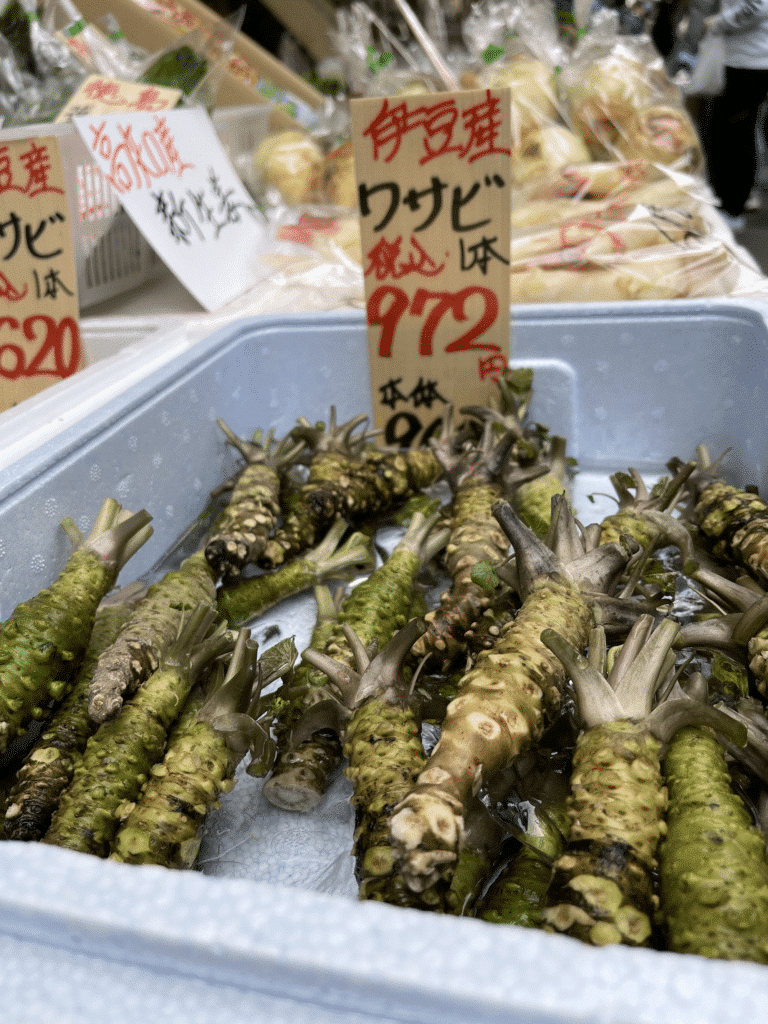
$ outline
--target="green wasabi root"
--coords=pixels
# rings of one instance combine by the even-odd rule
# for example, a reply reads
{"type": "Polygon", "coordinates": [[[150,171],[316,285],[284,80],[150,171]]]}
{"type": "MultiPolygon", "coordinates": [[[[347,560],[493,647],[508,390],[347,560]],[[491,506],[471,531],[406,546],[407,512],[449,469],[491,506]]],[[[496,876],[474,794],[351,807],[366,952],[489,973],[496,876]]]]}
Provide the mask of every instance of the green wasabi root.
{"type": "Polygon", "coordinates": [[[314,426],[302,418],[288,436],[296,441],[306,443],[312,450],[308,478],[292,495],[285,510],[282,523],[272,534],[257,564],[265,570],[272,570],[308,548],[312,547],[337,517],[338,509],[334,499],[326,500],[322,488],[327,484],[333,485],[359,465],[366,437],[355,436],[355,430],[362,425],[364,430],[368,417],[363,413],[340,425],[336,424],[336,408],[331,406],[328,427],[321,423],[314,426]]]}
{"type": "Polygon", "coordinates": [[[707,540],[715,557],[734,561],[743,567],[756,579],[764,585],[768,584],[768,506],[758,495],[743,491],[716,479],[701,490],[694,511],[693,517],[701,533],[707,540]]]}
{"type": "Polygon", "coordinates": [[[569,821],[563,810],[555,808],[549,811],[540,808],[536,815],[537,829],[535,833],[522,835],[519,849],[493,880],[478,907],[474,916],[495,924],[512,924],[522,927],[541,927],[552,877],[554,863],[562,853],[565,840],[570,832],[569,821]]]}
{"type": "Polygon", "coordinates": [[[98,605],[112,588],[123,565],[151,534],[148,524],[151,518],[144,510],[134,515],[123,511],[117,501],[106,499],[89,534],[85,539],[69,518],[61,523],[75,547],[57,579],[32,599],[19,605],[0,629],[0,753],[5,751],[10,741],[27,729],[33,721],[44,718],[49,712],[52,701],[59,701],[66,695],[89,643],[98,605]]]}
{"type": "Polygon", "coordinates": [[[303,656],[340,685],[355,689],[344,735],[344,750],[349,762],[345,772],[354,784],[351,800],[357,811],[353,853],[355,857],[360,898],[385,902],[400,906],[439,907],[440,893],[431,891],[417,895],[403,885],[389,841],[388,819],[392,808],[408,791],[425,762],[418,719],[407,701],[407,688],[400,674],[402,660],[425,627],[415,618],[396,634],[372,661],[353,631],[347,625],[345,632],[355,659],[354,669],[309,648],[303,656]]]}
{"type": "Polygon", "coordinates": [[[134,864],[155,864],[176,869],[189,869],[194,866],[206,817],[218,804],[219,798],[234,787],[235,771],[249,746],[254,746],[258,736],[267,739],[253,709],[262,689],[273,680],[274,674],[288,671],[297,655],[292,640],[272,648],[257,662],[258,647],[250,638],[250,630],[242,629],[224,677],[192,693],[169,737],[167,750],[161,763],[155,764],[139,799],[120,808],[122,823],[113,843],[111,859],[134,864]],[[267,667],[275,651],[279,654],[278,663],[269,673],[267,667]]]}
{"type": "MultiPolygon", "coordinates": [[[[271,431],[263,442],[259,431],[251,442],[238,438],[220,418],[218,423],[230,444],[238,450],[247,464],[230,483],[232,491],[228,505],[217,521],[205,547],[205,555],[215,574],[227,582],[237,579],[245,566],[257,563],[280,516],[281,474],[297,457],[304,448],[303,441],[295,442],[290,436],[275,444],[271,431]]],[[[214,493],[221,492],[226,486],[214,493]]]]}
{"type": "Polygon", "coordinates": [[[664,831],[665,791],[659,765],[659,743],[643,726],[623,719],[591,728],[580,736],[574,756],[568,811],[572,821],[569,846],[556,863],[544,920],[548,927],[596,945],[616,944],[649,945],[652,934],[652,923],[655,910],[652,879],[658,843],[664,831]]]}
{"type": "Polygon", "coordinates": [[[541,475],[516,485],[513,495],[513,505],[523,522],[541,538],[546,538],[551,525],[551,509],[553,497],[566,493],[567,489],[566,480],[568,465],[566,458],[566,440],[561,437],[552,437],[550,445],[550,451],[547,459],[548,469],[541,475]]]}
{"type": "Polygon", "coordinates": [[[119,824],[121,805],[135,800],[148,778],[152,767],[163,757],[169,728],[178,715],[201,670],[234,646],[231,637],[221,626],[210,632],[216,617],[213,610],[202,603],[188,615],[175,641],[162,653],[160,665],[129,702],[123,705],[118,716],[105,723],[90,737],[68,788],[62,793],[59,806],[42,842],[103,857],[107,855],[119,824]]]}
{"type": "Polygon", "coordinates": [[[344,519],[337,519],[320,543],[311,551],[286,563],[273,571],[242,580],[221,589],[218,598],[219,611],[233,629],[290,596],[297,594],[331,578],[339,579],[372,568],[373,554],[369,540],[360,532],[354,533],[341,545],[341,538],[348,529],[344,519]]]}
{"type": "MultiPolygon", "coordinates": [[[[583,547],[578,552],[570,541],[568,566],[523,524],[509,504],[501,501],[494,506],[494,514],[515,548],[517,571],[524,600],[517,617],[501,631],[492,649],[480,652],[473,667],[463,677],[458,696],[448,705],[439,740],[410,794],[396,807],[390,822],[391,839],[407,885],[417,892],[451,876],[461,847],[466,811],[479,788],[540,737],[549,716],[559,707],[566,676],[562,665],[541,640],[542,630],[555,624],[579,650],[585,646],[593,623],[593,603],[598,593],[613,585],[628,561],[629,553],[615,545],[603,545],[586,556],[583,547]]],[[[568,507],[559,499],[558,517],[568,519],[568,507]]]]}
{"type": "Polygon", "coordinates": [[[71,780],[75,766],[94,727],[88,713],[88,691],[91,678],[99,657],[116,638],[131,613],[130,604],[101,605],[97,613],[90,642],[71,692],[53,714],[48,725],[25,758],[10,792],[3,830],[3,838],[21,841],[39,840],[44,834],[58,805],[59,797],[71,780]]]}
{"type": "MultiPolygon", "coordinates": [[[[445,544],[446,532],[434,529],[439,517],[438,512],[428,518],[418,511],[413,517],[406,533],[385,562],[352,589],[342,602],[336,621],[331,624],[325,644],[319,650],[328,657],[352,667],[354,663],[354,654],[345,631],[350,627],[365,647],[377,642],[383,647],[406,622],[412,606],[414,579],[424,562],[445,544]]],[[[318,803],[341,764],[341,747],[334,707],[327,707],[334,716],[327,724],[318,719],[313,729],[305,728],[304,714],[316,717],[319,698],[329,696],[322,690],[328,681],[323,673],[308,673],[303,697],[304,707],[302,714],[296,715],[297,703],[285,711],[291,715],[296,733],[279,751],[272,776],[265,784],[264,795],[272,803],[284,809],[309,810],[318,803]]]]}
{"type": "Polygon", "coordinates": [[[768,871],[764,837],[753,824],[741,799],[733,792],[722,746],[708,730],[687,727],[679,732],[669,745],[663,764],[669,795],[666,838],[660,850],[661,918],[668,950],[714,958],[768,963],[768,871]]]}
{"type": "Polygon", "coordinates": [[[214,610],[216,599],[216,589],[214,575],[202,552],[197,552],[182,562],[178,569],[170,571],[150,587],[113,644],[105,651],[99,660],[89,689],[89,714],[95,723],[102,724],[119,712],[125,695],[130,695],[156,670],[163,654],[175,641],[182,623],[201,602],[214,610]]]}

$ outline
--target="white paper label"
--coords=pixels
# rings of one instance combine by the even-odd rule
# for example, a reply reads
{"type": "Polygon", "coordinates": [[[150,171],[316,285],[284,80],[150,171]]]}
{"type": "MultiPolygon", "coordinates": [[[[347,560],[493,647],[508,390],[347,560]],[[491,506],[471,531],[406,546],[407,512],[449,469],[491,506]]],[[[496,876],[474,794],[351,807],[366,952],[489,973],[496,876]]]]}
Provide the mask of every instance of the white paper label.
{"type": "Polygon", "coordinates": [[[262,216],[231,164],[206,112],[201,107],[152,113],[139,112],[75,117],[73,122],[102,173],[135,224],[168,267],[207,311],[217,310],[270,273],[259,257],[267,250],[266,231],[262,216]]]}

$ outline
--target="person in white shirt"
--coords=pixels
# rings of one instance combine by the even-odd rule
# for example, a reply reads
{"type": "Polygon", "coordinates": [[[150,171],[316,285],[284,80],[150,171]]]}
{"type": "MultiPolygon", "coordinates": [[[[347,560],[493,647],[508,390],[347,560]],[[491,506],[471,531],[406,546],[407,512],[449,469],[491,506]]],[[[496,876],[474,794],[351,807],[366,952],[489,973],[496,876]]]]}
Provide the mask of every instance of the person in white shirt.
{"type": "Polygon", "coordinates": [[[742,226],[740,219],[755,182],[757,171],[757,151],[756,134],[758,117],[761,105],[768,97],[768,0],[726,0],[721,11],[705,18],[705,31],[723,34],[725,45],[725,84],[723,92],[712,101],[707,122],[703,127],[702,139],[707,159],[710,184],[720,201],[725,218],[735,229],[742,226]]]}

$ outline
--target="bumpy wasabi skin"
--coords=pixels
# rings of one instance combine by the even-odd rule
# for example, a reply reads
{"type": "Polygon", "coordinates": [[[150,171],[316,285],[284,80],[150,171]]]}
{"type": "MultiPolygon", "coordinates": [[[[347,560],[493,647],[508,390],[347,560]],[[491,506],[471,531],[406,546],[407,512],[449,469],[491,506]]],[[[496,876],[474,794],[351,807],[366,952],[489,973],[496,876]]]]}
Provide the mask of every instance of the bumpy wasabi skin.
{"type": "Polygon", "coordinates": [[[196,720],[204,699],[202,692],[194,692],[186,702],[184,710],[169,735],[167,752],[162,761],[152,766],[146,785],[136,800],[125,805],[125,816],[120,811],[121,823],[112,844],[111,859],[134,864],[152,863],[175,868],[192,868],[200,843],[200,829],[207,813],[220,794],[232,788],[230,769],[231,754],[222,742],[221,749],[209,750],[210,726],[196,720]]]}
{"type": "Polygon", "coordinates": [[[338,426],[335,407],[331,407],[328,427],[321,423],[314,426],[302,418],[288,436],[309,445],[312,451],[307,480],[292,492],[283,513],[283,521],[270,538],[258,562],[262,568],[270,570],[315,544],[318,538],[330,525],[337,516],[336,500],[323,500],[322,487],[345,477],[360,460],[360,450],[365,440],[354,436],[354,431],[369,420],[364,413],[338,426]]]}
{"type": "Polygon", "coordinates": [[[10,791],[3,832],[3,838],[24,841],[39,840],[48,827],[61,793],[71,781],[75,766],[94,728],[88,714],[88,691],[91,677],[100,654],[114,641],[130,615],[130,607],[114,606],[100,609],[97,613],[90,642],[71,692],[52,716],[48,725],[26,757],[17,774],[15,783],[10,791]]]}
{"type": "Polygon", "coordinates": [[[580,736],[574,755],[568,809],[571,825],[568,847],[555,864],[547,908],[542,915],[546,926],[599,946],[609,944],[649,945],[651,937],[654,908],[652,875],[656,865],[656,849],[665,829],[663,818],[667,797],[659,765],[659,742],[642,726],[625,719],[594,726],[580,736]]]}
{"type": "Polygon", "coordinates": [[[102,506],[91,533],[85,540],[70,519],[63,522],[76,546],[58,577],[50,586],[16,608],[0,630],[0,752],[35,720],[45,717],[52,701],[61,699],[67,692],[89,643],[98,605],[112,588],[125,561],[149,535],[146,529],[151,517],[145,512],[124,515],[118,503],[109,498],[102,506]]]}
{"type": "Polygon", "coordinates": [[[229,503],[215,525],[206,542],[205,555],[217,576],[221,575],[227,581],[238,578],[246,565],[255,564],[264,549],[280,515],[281,474],[303,449],[303,442],[296,443],[289,437],[276,444],[270,433],[263,442],[259,431],[252,441],[246,441],[236,436],[221,419],[217,420],[229,443],[239,451],[247,464],[231,482],[231,493],[229,503]]]}
{"type": "Polygon", "coordinates": [[[212,623],[214,613],[203,604],[192,612],[174,643],[161,655],[161,665],[127,703],[123,704],[118,716],[106,722],[90,737],[68,788],[62,793],[59,806],[42,842],[105,857],[119,825],[119,806],[136,799],[152,768],[163,756],[169,727],[178,715],[202,667],[232,646],[229,636],[220,630],[204,640],[205,635],[212,623]]]}
{"type": "Polygon", "coordinates": [[[354,783],[353,803],[357,810],[354,852],[356,859],[360,898],[376,900],[402,906],[424,905],[402,883],[402,877],[393,871],[394,857],[389,838],[388,819],[392,809],[407,793],[415,781],[426,760],[420,736],[419,724],[411,708],[391,703],[391,696],[380,694],[371,697],[354,713],[347,726],[343,750],[350,762],[344,772],[354,783]]]}
{"type": "Polygon", "coordinates": [[[593,623],[592,610],[577,586],[564,578],[540,577],[515,620],[503,628],[493,648],[480,653],[473,669],[463,677],[459,695],[449,704],[438,743],[412,791],[399,805],[391,822],[392,838],[409,885],[416,888],[433,884],[437,875],[451,870],[460,846],[464,811],[479,782],[507,765],[542,733],[547,709],[554,710],[559,704],[565,674],[561,664],[539,640],[543,629],[555,622],[576,647],[584,646],[593,623]]]}
{"type": "Polygon", "coordinates": [[[311,551],[287,562],[273,571],[238,581],[221,589],[218,596],[218,609],[233,629],[288,597],[302,592],[327,579],[344,577],[352,570],[370,566],[372,555],[369,542],[362,533],[355,533],[339,548],[338,543],[348,526],[340,518],[328,531],[322,541],[311,551]]]}
{"type": "Polygon", "coordinates": [[[157,668],[162,654],[176,640],[182,620],[201,602],[215,609],[216,589],[214,574],[203,553],[198,552],[183,561],[178,569],[170,571],[150,587],[113,644],[105,651],[99,660],[89,690],[89,713],[94,722],[101,724],[119,712],[125,694],[131,694],[157,668]]]}
{"type": "Polygon", "coordinates": [[[451,586],[441,597],[440,607],[426,613],[427,631],[414,646],[412,656],[419,659],[429,652],[444,665],[451,664],[463,649],[465,634],[492,603],[490,595],[471,580],[471,572],[476,563],[486,561],[494,564],[504,559],[509,552],[509,542],[490,511],[501,493],[497,484],[483,481],[458,487],[453,497],[451,531],[444,554],[445,567],[451,579],[451,586]]]}
{"type": "Polygon", "coordinates": [[[764,836],[755,828],[741,799],[733,792],[722,746],[708,730],[685,727],[671,742],[662,763],[669,792],[668,831],[660,850],[661,918],[669,950],[715,958],[768,963],[768,870],[764,836]]]}
{"type": "Polygon", "coordinates": [[[734,560],[745,568],[761,583],[768,584],[768,506],[758,495],[743,491],[720,480],[716,480],[704,487],[699,495],[694,512],[694,520],[712,547],[713,553],[716,557],[734,560]]]}
{"type": "Polygon", "coordinates": [[[383,451],[371,445],[367,446],[359,462],[350,466],[345,474],[327,481],[308,493],[310,503],[336,509],[337,513],[353,520],[378,514],[392,509],[420,490],[432,484],[442,474],[442,467],[429,448],[403,452],[391,452],[383,451]]]}
{"type": "MultiPolygon", "coordinates": [[[[414,514],[407,532],[386,560],[352,590],[343,601],[336,621],[332,624],[321,652],[342,664],[353,665],[354,655],[344,634],[344,626],[351,627],[365,647],[377,640],[381,648],[406,623],[412,606],[414,578],[423,564],[425,553],[423,547],[435,524],[435,516],[427,518],[420,512],[414,514]]],[[[308,810],[318,802],[340,764],[341,748],[331,729],[318,730],[315,734],[280,751],[271,777],[264,786],[264,795],[269,801],[285,809],[308,810]]],[[[309,674],[305,700],[307,709],[316,701],[315,689],[328,683],[322,671],[309,674]]],[[[436,544],[441,545],[446,540],[444,534],[437,536],[436,544]]]]}

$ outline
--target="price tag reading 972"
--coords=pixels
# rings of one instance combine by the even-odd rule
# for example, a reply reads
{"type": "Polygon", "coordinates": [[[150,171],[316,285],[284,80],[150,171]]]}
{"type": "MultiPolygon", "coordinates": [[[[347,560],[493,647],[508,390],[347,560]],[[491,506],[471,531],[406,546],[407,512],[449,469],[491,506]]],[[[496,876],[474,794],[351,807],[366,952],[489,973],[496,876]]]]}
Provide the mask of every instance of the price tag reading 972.
{"type": "Polygon", "coordinates": [[[424,443],[437,429],[447,407],[487,403],[508,366],[510,343],[510,101],[507,89],[484,89],[450,93],[352,100],[351,109],[361,231],[374,420],[384,444],[408,447],[424,443]]]}

